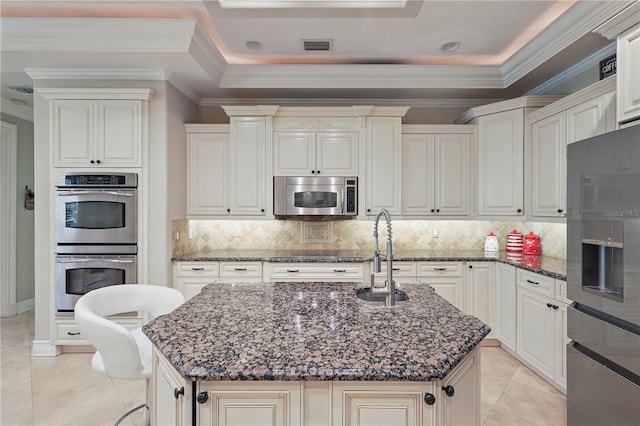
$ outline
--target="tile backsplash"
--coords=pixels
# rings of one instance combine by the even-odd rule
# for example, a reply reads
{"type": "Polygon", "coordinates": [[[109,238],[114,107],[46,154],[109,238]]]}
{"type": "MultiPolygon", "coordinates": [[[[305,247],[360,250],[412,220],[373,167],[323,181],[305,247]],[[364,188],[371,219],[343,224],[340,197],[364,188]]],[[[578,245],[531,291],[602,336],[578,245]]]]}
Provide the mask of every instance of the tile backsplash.
{"type": "MultiPolygon", "coordinates": [[[[232,220],[176,220],[172,222],[173,248],[173,256],[181,256],[204,250],[266,250],[270,249],[287,250],[373,250],[374,246],[373,232],[374,222],[361,220],[315,221],[275,220],[270,221],[232,220]]],[[[540,236],[543,255],[566,260],[566,224],[560,223],[528,222],[402,220],[392,221],[394,250],[483,250],[485,236],[490,232],[494,232],[498,237],[500,249],[505,250],[507,234],[515,229],[524,234],[531,231],[540,236]]],[[[382,220],[379,225],[379,236],[386,240],[386,225],[382,220]]]]}

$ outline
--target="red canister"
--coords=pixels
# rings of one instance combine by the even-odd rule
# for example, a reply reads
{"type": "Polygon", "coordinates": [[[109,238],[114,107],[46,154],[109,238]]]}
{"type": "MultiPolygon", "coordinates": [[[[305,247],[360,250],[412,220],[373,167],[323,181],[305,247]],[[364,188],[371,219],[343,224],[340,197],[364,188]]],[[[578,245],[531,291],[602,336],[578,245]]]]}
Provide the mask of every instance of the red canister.
{"type": "Polygon", "coordinates": [[[534,234],[532,230],[531,232],[524,236],[524,241],[522,251],[523,254],[532,255],[541,255],[541,247],[539,235],[534,234]]]}

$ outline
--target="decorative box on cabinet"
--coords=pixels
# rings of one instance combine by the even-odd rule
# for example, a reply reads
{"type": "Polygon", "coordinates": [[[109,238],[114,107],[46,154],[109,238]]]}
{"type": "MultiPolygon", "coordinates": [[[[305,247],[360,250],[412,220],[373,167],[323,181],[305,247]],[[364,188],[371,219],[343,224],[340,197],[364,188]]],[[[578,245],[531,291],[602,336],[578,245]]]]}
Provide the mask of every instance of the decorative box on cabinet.
{"type": "Polygon", "coordinates": [[[402,214],[406,216],[415,215],[468,215],[470,211],[470,194],[469,187],[472,139],[476,127],[463,125],[445,126],[405,126],[402,129],[401,167],[402,171],[402,214]]]}
{"type": "Polygon", "coordinates": [[[148,102],[153,93],[150,89],[65,89],[38,89],[38,93],[51,101],[51,138],[53,150],[53,167],[130,167],[137,168],[142,167],[143,157],[143,145],[147,144],[148,102]]]}

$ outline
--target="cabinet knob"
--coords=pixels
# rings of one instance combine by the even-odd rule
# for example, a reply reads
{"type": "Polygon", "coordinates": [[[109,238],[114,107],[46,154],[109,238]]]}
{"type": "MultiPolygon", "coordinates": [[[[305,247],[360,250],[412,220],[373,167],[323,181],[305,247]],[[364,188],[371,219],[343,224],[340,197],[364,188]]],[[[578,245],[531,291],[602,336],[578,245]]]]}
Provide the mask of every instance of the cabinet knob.
{"type": "Polygon", "coordinates": [[[556,310],[560,307],[556,305],[552,305],[552,307],[555,311],[556,310]]]}
{"type": "Polygon", "coordinates": [[[311,170],[311,173],[314,174],[315,174],[315,170],[311,170]]]}
{"type": "Polygon", "coordinates": [[[207,402],[208,400],[208,392],[201,392],[197,395],[197,399],[196,397],[198,403],[203,404],[207,402]]]}
{"type": "Polygon", "coordinates": [[[367,209],[367,212],[371,212],[371,209],[367,209]]]}
{"type": "Polygon", "coordinates": [[[557,211],[558,213],[562,213],[563,211],[563,209],[558,209],[557,211]]]}
{"type": "Polygon", "coordinates": [[[261,209],[261,213],[262,211],[264,214],[265,210],[266,209],[261,209]]]}
{"type": "Polygon", "coordinates": [[[434,395],[430,393],[425,393],[424,398],[424,402],[428,405],[434,405],[436,401],[436,399],[434,395]]]}
{"type": "Polygon", "coordinates": [[[473,268],[473,265],[468,265],[468,268],[471,269],[473,268]]]}
{"type": "Polygon", "coordinates": [[[90,161],[91,164],[95,164],[95,161],[94,160],[90,160],[90,161]]]}
{"type": "Polygon", "coordinates": [[[101,160],[96,160],[97,165],[98,164],[101,164],[101,160]]]}
{"type": "Polygon", "coordinates": [[[227,213],[230,213],[230,209],[228,209],[230,208],[226,209],[227,213]]]}
{"type": "Polygon", "coordinates": [[[174,388],[174,395],[175,399],[178,399],[180,395],[184,395],[185,393],[185,389],[183,385],[180,389],[176,388],[174,388]]]}
{"type": "Polygon", "coordinates": [[[523,210],[519,208],[518,210],[517,208],[517,213],[521,213],[522,211],[523,210]]]}
{"type": "Polygon", "coordinates": [[[447,386],[443,386],[442,388],[447,396],[451,397],[454,396],[455,390],[453,386],[449,385],[447,386]]]}
{"type": "Polygon", "coordinates": [[[551,303],[547,303],[546,305],[549,309],[550,307],[551,309],[552,305],[551,303]]]}
{"type": "Polygon", "coordinates": [[[317,169],[316,174],[320,174],[320,170],[318,170],[317,169]]]}
{"type": "Polygon", "coordinates": [[[432,209],[430,210],[432,214],[433,213],[435,212],[435,209],[432,209]]]}
{"type": "Polygon", "coordinates": [[[440,209],[436,209],[436,213],[439,213],[440,211],[440,209]]]}

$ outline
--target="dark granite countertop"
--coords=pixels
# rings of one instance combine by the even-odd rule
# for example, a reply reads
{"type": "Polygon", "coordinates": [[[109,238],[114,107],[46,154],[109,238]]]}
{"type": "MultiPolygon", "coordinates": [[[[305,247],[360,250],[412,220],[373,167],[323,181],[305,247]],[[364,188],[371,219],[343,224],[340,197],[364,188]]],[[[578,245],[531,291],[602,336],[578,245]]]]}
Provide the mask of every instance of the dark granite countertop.
{"type": "MultiPolygon", "coordinates": [[[[495,253],[489,253],[479,250],[463,250],[447,251],[425,250],[400,250],[394,252],[394,261],[497,261],[508,264],[537,273],[562,280],[566,280],[566,260],[537,255],[516,255],[503,251],[495,253]]],[[[368,262],[372,260],[373,251],[351,250],[216,250],[212,251],[204,251],[172,258],[173,261],[252,261],[279,262],[368,262]]]]}
{"type": "Polygon", "coordinates": [[[443,379],[490,331],[489,327],[476,318],[461,312],[438,295],[426,284],[399,284],[409,296],[409,300],[388,308],[359,300],[354,293],[357,283],[301,283],[210,284],[197,295],[171,313],[153,320],[142,329],[153,343],[182,376],[189,380],[350,380],[373,381],[423,381],[443,379]]]}

